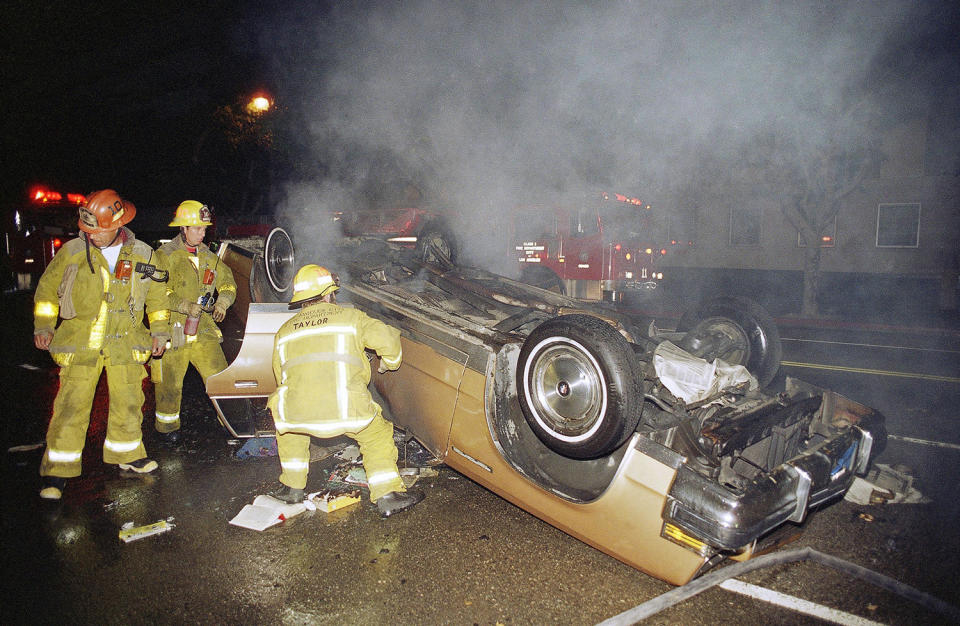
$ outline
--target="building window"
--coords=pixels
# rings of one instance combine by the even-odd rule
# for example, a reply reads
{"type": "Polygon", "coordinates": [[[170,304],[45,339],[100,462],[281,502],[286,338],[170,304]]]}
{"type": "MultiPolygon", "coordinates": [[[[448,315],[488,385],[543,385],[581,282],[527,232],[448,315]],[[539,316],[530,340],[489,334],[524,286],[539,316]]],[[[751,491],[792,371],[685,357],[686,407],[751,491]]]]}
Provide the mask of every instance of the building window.
{"type": "MultiPolygon", "coordinates": [[[[837,217],[835,216],[831,223],[820,236],[820,248],[835,247],[837,228],[837,217]]],[[[807,246],[801,234],[798,231],[797,240],[798,247],[803,248],[807,246]]]]}
{"type": "Polygon", "coordinates": [[[730,227],[729,240],[731,246],[755,246],[760,244],[761,228],[761,212],[759,207],[733,207],[730,212],[730,227]]]}
{"type": "Polygon", "coordinates": [[[878,204],[876,247],[894,247],[917,248],[919,244],[919,227],[921,207],[920,203],[906,203],[902,204],[878,204]]]}

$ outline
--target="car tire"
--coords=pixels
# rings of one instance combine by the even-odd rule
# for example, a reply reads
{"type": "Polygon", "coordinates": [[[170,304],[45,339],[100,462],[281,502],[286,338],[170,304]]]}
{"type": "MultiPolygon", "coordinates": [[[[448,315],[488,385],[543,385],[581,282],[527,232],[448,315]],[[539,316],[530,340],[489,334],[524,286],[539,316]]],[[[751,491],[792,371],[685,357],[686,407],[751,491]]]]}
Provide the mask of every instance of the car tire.
{"type": "Polygon", "coordinates": [[[419,234],[417,242],[417,258],[425,262],[445,266],[451,266],[456,262],[457,252],[455,239],[447,231],[441,228],[428,226],[419,234]]]}
{"type": "Polygon", "coordinates": [[[690,311],[681,318],[676,330],[688,333],[680,343],[680,347],[696,355],[711,361],[717,357],[731,364],[744,365],[757,379],[760,386],[765,387],[771,383],[779,370],[782,353],[782,346],[777,326],[767,311],[757,303],[747,298],[732,296],[723,296],[701,303],[694,311],[690,311]],[[717,353],[709,350],[705,353],[699,346],[705,345],[701,338],[719,334],[732,338],[737,337],[736,345],[717,353]]]}
{"type": "Polygon", "coordinates": [[[279,294],[286,294],[292,285],[293,278],[297,269],[293,243],[287,231],[277,226],[271,230],[267,236],[264,246],[264,263],[268,280],[273,290],[279,294]]]}
{"type": "Polygon", "coordinates": [[[559,277],[550,269],[543,267],[528,267],[522,269],[520,277],[520,282],[563,295],[564,291],[563,284],[559,277]]]}
{"type": "Polygon", "coordinates": [[[636,429],[643,406],[643,377],[638,370],[634,353],[627,340],[606,322],[588,315],[567,315],[550,319],[533,330],[520,349],[516,373],[518,399],[527,423],[539,439],[551,450],[569,458],[580,459],[598,458],[616,450],[636,429]]]}

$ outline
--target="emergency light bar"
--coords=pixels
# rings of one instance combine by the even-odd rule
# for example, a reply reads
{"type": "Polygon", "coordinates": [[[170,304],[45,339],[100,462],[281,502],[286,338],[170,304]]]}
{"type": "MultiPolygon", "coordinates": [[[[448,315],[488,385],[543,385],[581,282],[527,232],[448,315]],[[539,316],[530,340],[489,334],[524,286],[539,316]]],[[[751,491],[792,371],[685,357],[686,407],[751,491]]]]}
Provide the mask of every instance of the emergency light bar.
{"type": "MultiPolygon", "coordinates": [[[[46,189],[38,186],[31,194],[31,200],[36,203],[42,204],[60,202],[63,200],[63,194],[57,191],[46,189]]],[[[79,205],[86,203],[86,199],[83,194],[73,193],[66,193],[67,203],[79,205]]]]}

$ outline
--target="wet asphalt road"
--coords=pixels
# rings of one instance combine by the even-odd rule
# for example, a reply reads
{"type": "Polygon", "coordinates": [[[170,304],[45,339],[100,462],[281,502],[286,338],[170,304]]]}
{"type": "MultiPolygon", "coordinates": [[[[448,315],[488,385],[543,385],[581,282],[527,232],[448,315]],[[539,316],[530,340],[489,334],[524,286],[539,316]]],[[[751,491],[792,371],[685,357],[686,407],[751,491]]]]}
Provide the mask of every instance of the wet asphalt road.
{"type": "MultiPolygon", "coordinates": [[[[333,513],[309,512],[260,533],[227,524],[245,503],[274,486],[279,469],[276,457],[241,459],[215,418],[196,375],[188,376],[185,394],[183,439],[175,449],[159,446],[148,419],[144,428],[147,449],[162,467],[150,477],[126,477],[99,461],[106,413],[102,402],[95,409],[85,453],[83,478],[70,481],[63,503],[51,507],[37,499],[39,450],[10,452],[9,447],[42,441],[57,379],[48,356],[29,345],[29,298],[2,296],[7,319],[18,320],[0,329],[5,373],[2,532],[5,564],[3,616],[5,622],[74,623],[491,624],[594,624],[672,589],[669,585],[630,568],[568,536],[442,466],[437,477],[420,480],[428,499],[408,513],[382,520],[368,502],[333,513]],[[117,540],[123,523],[145,524],[168,518],[176,525],[171,531],[128,544],[117,540]]],[[[880,461],[917,463],[921,490],[935,499],[931,504],[864,507],[840,501],[811,516],[793,547],[808,546],[880,572],[955,604],[960,604],[954,580],[960,564],[958,518],[960,450],[918,448],[895,440],[880,461]]],[[[743,580],[885,623],[949,623],[945,619],[895,595],[819,565],[801,563],[748,574],[743,580]]],[[[650,619],[651,624],[817,623],[811,618],[714,588],[650,619]]],[[[337,460],[333,457],[311,464],[311,488],[318,488],[337,460]]],[[[944,420],[937,405],[923,405],[910,419],[944,420]]],[[[923,393],[921,385],[883,399],[912,407],[908,393],[923,393]]],[[[147,382],[147,414],[152,415],[150,387],[147,382]]],[[[956,436],[956,414],[948,417],[956,436]]]]}

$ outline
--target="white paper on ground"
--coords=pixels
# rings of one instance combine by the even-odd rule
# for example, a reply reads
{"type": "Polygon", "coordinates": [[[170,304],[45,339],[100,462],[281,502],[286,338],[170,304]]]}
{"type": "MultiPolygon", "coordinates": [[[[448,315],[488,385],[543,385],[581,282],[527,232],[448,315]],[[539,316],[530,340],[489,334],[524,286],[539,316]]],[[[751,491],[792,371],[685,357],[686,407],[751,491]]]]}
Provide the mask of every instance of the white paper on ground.
{"type": "Polygon", "coordinates": [[[247,505],[228,523],[253,530],[261,531],[299,514],[304,512],[307,508],[304,503],[289,504],[268,495],[258,495],[251,504],[247,505]]]}
{"type": "Polygon", "coordinates": [[[688,404],[696,403],[719,394],[723,390],[749,381],[749,390],[757,389],[759,383],[743,365],[731,365],[719,359],[715,359],[712,363],[688,353],[671,342],[665,341],[658,345],[654,352],[654,365],[656,374],[664,386],[674,395],[688,404]]]}

